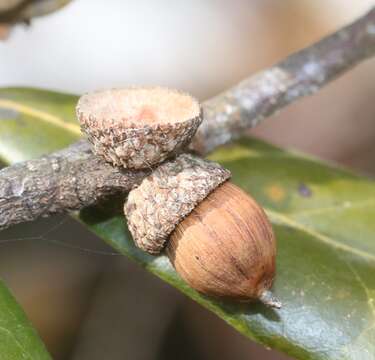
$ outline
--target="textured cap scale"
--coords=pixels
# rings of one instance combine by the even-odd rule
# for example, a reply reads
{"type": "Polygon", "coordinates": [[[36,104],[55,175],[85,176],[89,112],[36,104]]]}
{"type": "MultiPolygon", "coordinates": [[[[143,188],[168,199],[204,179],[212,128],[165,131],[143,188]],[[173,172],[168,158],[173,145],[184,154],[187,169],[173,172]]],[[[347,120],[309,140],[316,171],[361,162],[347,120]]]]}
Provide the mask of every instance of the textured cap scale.
{"type": "Polygon", "coordinates": [[[182,154],[175,159],[165,162],[155,169],[153,173],[144,179],[138,188],[132,190],[129,195],[124,207],[124,211],[127,218],[129,228],[138,247],[152,254],[157,254],[161,252],[169,236],[179,222],[191,212],[197,204],[206,198],[208,194],[230,177],[230,172],[223,168],[219,164],[186,154],[182,154]]]}
{"type": "Polygon", "coordinates": [[[157,164],[178,153],[189,144],[202,120],[202,111],[197,101],[190,95],[173,90],[157,87],[133,87],[125,89],[115,89],[92,93],[81,97],[77,106],[77,116],[81,124],[82,131],[86,133],[89,141],[93,144],[93,151],[109,162],[117,166],[136,169],[146,168],[157,164]]]}

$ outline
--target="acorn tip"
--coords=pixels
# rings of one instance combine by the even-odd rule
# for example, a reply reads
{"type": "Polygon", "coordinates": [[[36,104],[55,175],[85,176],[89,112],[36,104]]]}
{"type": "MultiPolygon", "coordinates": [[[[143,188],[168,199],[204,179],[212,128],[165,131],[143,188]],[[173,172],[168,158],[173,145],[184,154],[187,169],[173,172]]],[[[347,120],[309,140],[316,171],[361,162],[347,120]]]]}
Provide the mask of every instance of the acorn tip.
{"type": "Polygon", "coordinates": [[[270,290],[265,290],[260,294],[259,301],[268,306],[271,307],[278,309],[279,309],[282,307],[282,303],[276,298],[270,290]]]}

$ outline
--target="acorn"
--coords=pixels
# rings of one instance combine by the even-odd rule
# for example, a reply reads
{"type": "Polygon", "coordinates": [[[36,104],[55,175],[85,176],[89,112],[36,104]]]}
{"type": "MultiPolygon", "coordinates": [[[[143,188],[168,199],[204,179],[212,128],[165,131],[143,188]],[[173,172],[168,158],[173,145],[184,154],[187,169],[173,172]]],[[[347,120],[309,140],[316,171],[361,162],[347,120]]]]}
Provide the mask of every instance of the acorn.
{"type": "MultiPolygon", "coordinates": [[[[150,158],[158,165],[153,168],[151,174],[144,178],[140,184],[129,192],[124,208],[128,226],[136,245],[141,249],[151,254],[155,255],[165,252],[179,275],[193,288],[205,295],[239,301],[249,301],[257,299],[270,306],[278,308],[282,305],[270,291],[275,275],[276,242],[272,227],[263,209],[245,192],[229,181],[231,174],[219,164],[182,152],[189,142],[184,139],[176,141],[180,144],[165,154],[158,142],[163,130],[154,123],[161,119],[158,114],[164,113],[162,124],[168,124],[167,129],[176,129],[178,124],[191,125],[193,134],[196,130],[196,120],[202,112],[195,99],[178,101],[179,96],[188,97],[187,94],[160,88],[155,91],[164,99],[158,103],[151,95],[150,108],[145,94],[139,102],[139,87],[117,92],[105,93],[105,97],[119,95],[119,99],[127,98],[127,102],[118,104],[116,99],[102,101],[98,98],[90,112],[90,116],[86,115],[87,109],[81,103],[79,112],[84,129],[91,135],[96,131],[91,141],[106,145],[99,149],[106,151],[110,131],[104,131],[103,124],[112,119],[114,112],[118,111],[116,118],[120,124],[115,124],[116,137],[112,136],[111,140],[114,149],[124,145],[116,143],[116,139],[124,139],[124,135],[119,135],[120,128],[127,134],[126,124],[132,124],[130,129],[152,129],[157,138],[155,142],[144,130],[137,133],[146,143],[159,144],[153,147],[154,153],[142,164],[140,156],[137,162],[137,167],[148,167],[150,158]],[[172,107],[188,106],[192,109],[185,108],[182,112],[176,111],[172,107]],[[143,109],[152,109],[150,114],[139,116],[143,109]],[[135,114],[132,121],[126,121],[130,114],[135,114]],[[113,107],[100,107],[111,102],[113,107]],[[190,122],[187,117],[189,113],[192,118],[190,122]],[[133,98],[131,91],[136,91],[133,98]],[[97,119],[101,119],[98,127],[97,119]]],[[[119,157],[118,164],[134,166],[131,159],[119,157]]],[[[165,134],[166,138],[175,136],[178,131],[172,130],[165,134]]]]}
{"type": "Polygon", "coordinates": [[[266,304],[277,308],[281,306],[280,302],[274,297],[270,291],[275,275],[275,261],[276,253],[275,238],[270,224],[262,208],[248,195],[242,189],[227,180],[210,194],[183,220],[179,223],[171,234],[166,248],[166,252],[176,270],[189,285],[202,293],[212,296],[229,298],[240,301],[246,301],[257,298],[266,304]]]}
{"type": "Polygon", "coordinates": [[[187,154],[181,154],[177,158],[161,164],[134,189],[129,193],[124,209],[130,231],[137,246],[148,253],[156,255],[164,250],[178,273],[190,286],[202,293],[210,296],[227,298],[239,301],[258,299],[269,306],[280,307],[280,303],[269,290],[272,285],[275,273],[276,242],[272,228],[263,210],[249,195],[229,181],[230,172],[218,164],[187,154]]]}

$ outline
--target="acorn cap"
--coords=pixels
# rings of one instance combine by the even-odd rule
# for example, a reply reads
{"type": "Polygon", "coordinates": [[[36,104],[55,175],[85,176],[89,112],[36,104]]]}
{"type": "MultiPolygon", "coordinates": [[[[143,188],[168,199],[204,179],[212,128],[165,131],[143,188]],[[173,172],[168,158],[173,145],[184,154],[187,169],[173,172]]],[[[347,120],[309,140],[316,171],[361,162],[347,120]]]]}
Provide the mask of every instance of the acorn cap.
{"type": "Polygon", "coordinates": [[[125,89],[114,89],[83,95],[79,100],[76,111],[80,122],[82,131],[86,133],[89,141],[93,144],[93,151],[109,162],[117,166],[136,169],[146,168],[155,165],[176,154],[189,144],[202,120],[202,111],[198,101],[189,95],[177,91],[159,87],[134,87],[125,89]]]}
{"type": "Polygon", "coordinates": [[[231,176],[230,172],[216,163],[195,157],[189,154],[182,154],[173,160],[167,161],[156,168],[152,174],[145,178],[139,186],[130,192],[124,207],[124,211],[128,221],[128,226],[137,246],[147,252],[157,254],[161,252],[169,236],[175,228],[195,207],[199,203],[207,197],[207,195],[231,176]]]}

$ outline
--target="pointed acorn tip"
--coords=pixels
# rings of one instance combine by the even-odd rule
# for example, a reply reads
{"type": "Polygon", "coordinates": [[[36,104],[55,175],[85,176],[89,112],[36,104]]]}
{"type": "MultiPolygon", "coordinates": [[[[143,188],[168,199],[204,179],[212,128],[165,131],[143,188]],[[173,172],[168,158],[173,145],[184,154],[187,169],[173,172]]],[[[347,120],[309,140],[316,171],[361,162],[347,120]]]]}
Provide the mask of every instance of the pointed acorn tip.
{"type": "Polygon", "coordinates": [[[279,309],[282,307],[282,303],[276,298],[270,290],[265,290],[260,294],[259,301],[268,306],[271,307],[278,309],[279,309]]]}

